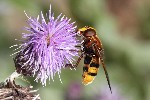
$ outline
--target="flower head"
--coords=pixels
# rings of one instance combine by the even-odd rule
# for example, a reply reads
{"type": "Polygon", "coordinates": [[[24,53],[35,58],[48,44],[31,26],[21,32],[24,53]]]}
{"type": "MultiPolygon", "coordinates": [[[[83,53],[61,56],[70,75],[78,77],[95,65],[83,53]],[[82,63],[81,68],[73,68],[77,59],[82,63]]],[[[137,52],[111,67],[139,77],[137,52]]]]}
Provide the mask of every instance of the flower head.
{"type": "Polygon", "coordinates": [[[67,88],[64,92],[65,92],[65,95],[64,100],[81,100],[83,95],[82,96],[83,92],[82,94],[83,90],[83,89],[80,83],[73,81],[75,82],[71,82],[67,88]]]}
{"type": "Polygon", "coordinates": [[[15,65],[17,72],[21,73],[25,75],[35,76],[37,78],[34,80],[38,81],[40,78],[42,85],[46,85],[46,81],[48,78],[53,80],[54,75],[57,73],[60,75],[62,67],[63,68],[65,68],[65,64],[70,63],[68,64],[72,64],[74,60],[73,56],[78,56],[77,50],[79,50],[74,46],[78,45],[78,41],[76,40],[76,36],[75,29],[76,31],[76,26],[74,26],[74,22],[70,24],[70,19],[69,19],[61,14],[60,14],[55,20],[54,15],[51,11],[51,6],[47,17],[45,19],[42,12],[41,11],[41,16],[36,18],[26,16],[28,17],[28,21],[27,21],[30,27],[25,27],[26,30],[30,32],[31,33],[23,33],[22,38],[24,39],[17,49],[20,48],[20,51],[18,51],[16,56],[14,59],[15,65]]]}
{"type": "Polygon", "coordinates": [[[0,100],[41,100],[39,94],[37,94],[37,91],[39,90],[33,90],[33,86],[26,87],[20,86],[22,85],[18,85],[15,83],[15,79],[20,76],[20,73],[19,75],[16,71],[12,73],[5,81],[0,83],[0,100]]]}
{"type": "Polygon", "coordinates": [[[39,90],[35,90],[31,89],[34,87],[32,86],[28,87],[24,87],[19,85],[16,86],[18,87],[11,87],[8,85],[9,83],[5,86],[1,86],[0,89],[0,100],[41,100],[39,94],[37,94],[37,91],[39,90]]]}

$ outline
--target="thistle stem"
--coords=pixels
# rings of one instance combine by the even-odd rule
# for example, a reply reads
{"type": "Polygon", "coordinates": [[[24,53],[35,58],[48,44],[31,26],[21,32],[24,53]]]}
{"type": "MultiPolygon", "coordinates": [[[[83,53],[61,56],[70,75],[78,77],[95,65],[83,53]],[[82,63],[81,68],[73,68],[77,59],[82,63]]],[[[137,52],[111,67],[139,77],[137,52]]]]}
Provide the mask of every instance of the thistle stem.
{"type": "Polygon", "coordinates": [[[0,83],[0,88],[3,87],[14,87],[15,88],[16,87],[15,82],[14,83],[15,78],[19,77],[21,74],[20,74],[15,71],[15,72],[12,73],[9,77],[5,79],[5,81],[0,83]]]}

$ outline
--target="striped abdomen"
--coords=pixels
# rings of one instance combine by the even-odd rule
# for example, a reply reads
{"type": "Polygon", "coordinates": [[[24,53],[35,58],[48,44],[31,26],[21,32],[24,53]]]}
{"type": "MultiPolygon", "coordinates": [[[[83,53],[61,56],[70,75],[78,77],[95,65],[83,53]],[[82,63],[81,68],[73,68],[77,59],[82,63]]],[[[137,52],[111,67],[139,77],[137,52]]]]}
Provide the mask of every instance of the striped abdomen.
{"type": "Polygon", "coordinates": [[[97,74],[97,73],[99,69],[99,57],[94,56],[92,57],[91,57],[87,55],[86,55],[84,59],[84,64],[85,64],[83,68],[83,73],[82,77],[83,81],[82,81],[84,85],[88,85],[88,84],[92,83],[92,82],[97,74]]]}

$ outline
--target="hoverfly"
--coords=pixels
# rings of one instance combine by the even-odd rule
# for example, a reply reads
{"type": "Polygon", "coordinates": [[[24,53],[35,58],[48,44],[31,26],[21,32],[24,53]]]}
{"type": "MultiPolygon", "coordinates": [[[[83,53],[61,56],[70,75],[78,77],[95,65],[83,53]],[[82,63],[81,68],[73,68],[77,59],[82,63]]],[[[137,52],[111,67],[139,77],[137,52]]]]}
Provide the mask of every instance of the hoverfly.
{"type": "Polygon", "coordinates": [[[94,79],[98,72],[100,64],[101,63],[105,73],[106,77],[111,93],[112,93],[111,87],[110,84],[109,78],[104,62],[103,58],[104,54],[104,50],[102,46],[102,43],[98,37],[95,29],[94,28],[85,26],[85,27],[78,29],[77,34],[83,39],[81,43],[81,54],[76,63],[73,67],[77,67],[82,58],[84,57],[84,64],[82,78],[82,83],[85,85],[87,85],[93,82],[94,79]]]}
{"type": "Polygon", "coordinates": [[[82,81],[84,85],[88,85],[88,84],[92,83],[92,82],[97,74],[99,69],[100,63],[101,63],[105,73],[108,84],[111,92],[112,92],[111,89],[109,78],[104,62],[103,58],[104,54],[104,50],[102,46],[102,43],[98,37],[95,29],[91,27],[86,27],[88,26],[81,28],[77,31],[77,34],[83,38],[83,39],[81,47],[81,55],[78,60],[75,66],[78,66],[79,63],[82,58],[84,57],[84,64],[82,77],[82,81]]]}

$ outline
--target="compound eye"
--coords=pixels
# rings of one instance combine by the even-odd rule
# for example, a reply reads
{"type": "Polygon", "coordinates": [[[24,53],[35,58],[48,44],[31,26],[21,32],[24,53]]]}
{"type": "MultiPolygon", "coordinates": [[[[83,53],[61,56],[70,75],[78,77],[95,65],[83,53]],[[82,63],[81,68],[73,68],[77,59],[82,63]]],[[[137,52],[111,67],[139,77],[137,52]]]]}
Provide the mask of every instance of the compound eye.
{"type": "Polygon", "coordinates": [[[88,36],[92,36],[96,35],[95,31],[91,30],[87,30],[89,31],[86,31],[84,35],[88,37],[88,36]]]}

